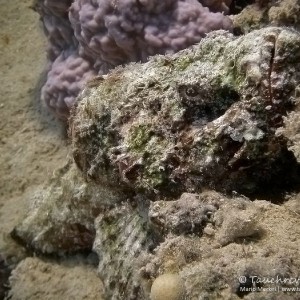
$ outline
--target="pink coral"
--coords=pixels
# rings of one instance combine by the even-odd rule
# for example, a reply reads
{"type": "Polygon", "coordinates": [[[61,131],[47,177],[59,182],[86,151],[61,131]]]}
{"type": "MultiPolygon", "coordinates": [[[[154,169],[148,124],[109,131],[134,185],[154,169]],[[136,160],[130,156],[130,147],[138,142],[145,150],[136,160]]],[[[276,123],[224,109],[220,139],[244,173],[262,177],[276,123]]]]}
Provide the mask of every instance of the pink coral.
{"type": "Polygon", "coordinates": [[[53,64],[48,74],[47,81],[42,91],[42,96],[57,116],[63,119],[67,118],[71,107],[75,101],[77,95],[87,79],[96,74],[105,74],[115,66],[130,62],[139,61],[145,62],[149,56],[157,54],[173,53],[197,43],[210,31],[220,29],[231,29],[232,25],[230,19],[220,12],[227,12],[231,0],[222,1],[218,0],[167,0],[163,1],[157,0],[75,0],[71,5],[72,1],[44,0],[38,0],[38,10],[42,17],[46,34],[50,43],[48,54],[50,60],[53,64]],[[74,61],[78,62],[75,68],[71,67],[74,61]]]}

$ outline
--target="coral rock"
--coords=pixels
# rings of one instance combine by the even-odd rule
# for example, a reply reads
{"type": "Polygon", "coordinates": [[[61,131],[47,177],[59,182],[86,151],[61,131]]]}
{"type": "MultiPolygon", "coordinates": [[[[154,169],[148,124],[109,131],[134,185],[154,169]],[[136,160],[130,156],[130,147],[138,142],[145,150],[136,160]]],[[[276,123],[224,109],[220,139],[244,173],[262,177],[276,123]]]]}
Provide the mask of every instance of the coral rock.
{"type": "MultiPolygon", "coordinates": [[[[293,119],[298,122],[300,47],[300,34],[292,30],[270,27],[237,38],[225,31],[211,33],[197,45],[174,55],[156,56],[144,64],[132,64],[115,70],[90,82],[80,95],[79,101],[73,110],[70,125],[74,159],[81,172],[71,163],[60,169],[45,189],[40,190],[27,217],[14,231],[14,235],[30,248],[43,253],[62,253],[93,249],[99,257],[99,274],[105,286],[107,300],[144,300],[161,296],[161,274],[179,274],[187,299],[267,299],[264,293],[247,293],[246,287],[255,287],[250,276],[296,278],[299,271],[299,221],[297,197],[288,205],[280,206],[264,201],[251,201],[245,196],[228,197],[239,191],[252,196],[255,191],[275,192],[279,186],[285,191],[292,179],[298,179],[298,137],[294,135],[299,125],[292,126],[293,119]],[[227,192],[223,195],[209,188],[227,192]],[[239,282],[240,275],[245,281],[239,282]]],[[[172,288],[173,279],[166,282],[165,288],[172,288]]],[[[176,296],[181,294],[181,287],[176,296]]]]}

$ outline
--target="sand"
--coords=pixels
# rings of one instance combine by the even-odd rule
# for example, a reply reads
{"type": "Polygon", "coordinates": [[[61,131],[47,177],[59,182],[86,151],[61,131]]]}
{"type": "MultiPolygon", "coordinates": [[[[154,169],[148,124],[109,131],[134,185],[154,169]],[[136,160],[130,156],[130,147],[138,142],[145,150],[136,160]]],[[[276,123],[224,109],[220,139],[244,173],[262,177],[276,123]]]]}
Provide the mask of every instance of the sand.
{"type": "Polygon", "coordinates": [[[47,110],[42,104],[39,93],[46,66],[46,43],[38,15],[30,7],[31,1],[12,0],[8,2],[0,0],[0,41],[1,45],[0,52],[0,67],[2,81],[0,91],[0,143],[1,147],[0,164],[0,225],[0,241],[1,249],[17,247],[13,242],[10,246],[9,234],[13,227],[24,215],[27,205],[24,194],[28,193],[44,181],[47,176],[52,173],[56,166],[64,161],[68,150],[63,127],[47,110]]]}
{"type": "MultiPolygon", "coordinates": [[[[1,76],[0,99],[0,286],[1,284],[1,259],[12,268],[25,257],[32,254],[28,253],[10,237],[10,233],[14,227],[25,216],[30,200],[30,194],[49,177],[58,166],[64,163],[69,150],[65,127],[49,113],[47,109],[40,99],[40,88],[45,78],[45,70],[47,66],[46,53],[46,41],[38,14],[31,9],[32,0],[12,0],[8,1],[0,0],[0,71],[1,76]]],[[[92,267],[88,267],[77,259],[73,265],[80,269],[78,276],[63,276],[64,272],[68,275],[70,267],[56,262],[54,267],[49,271],[52,275],[46,281],[44,278],[33,281],[33,285],[23,284],[22,280],[18,281],[17,292],[11,299],[102,299],[98,292],[101,283],[92,267]],[[92,277],[97,282],[95,290],[87,292],[85,296],[77,293],[77,298],[73,295],[70,288],[54,292],[57,283],[56,272],[63,282],[60,286],[76,286],[80,287],[79,282],[90,282],[92,277]],[[36,286],[33,292],[40,296],[32,298],[28,291],[32,290],[32,286],[36,286]]],[[[19,268],[24,271],[28,267],[32,273],[36,272],[36,277],[40,279],[41,266],[43,262],[36,258],[30,260],[26,259],[19,268]]],[[[0,287],[0,299],[3,297],[0,287]]]]}

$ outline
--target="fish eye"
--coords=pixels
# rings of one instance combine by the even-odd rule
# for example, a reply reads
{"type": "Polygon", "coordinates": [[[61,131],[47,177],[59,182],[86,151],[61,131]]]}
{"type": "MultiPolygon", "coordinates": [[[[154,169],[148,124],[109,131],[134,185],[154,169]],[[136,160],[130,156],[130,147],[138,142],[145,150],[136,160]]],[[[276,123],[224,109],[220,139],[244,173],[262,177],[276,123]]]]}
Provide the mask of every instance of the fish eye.
{"type": "Polygon", "coordinates": [[[201,97],[202,93],[199,86],[191,84],[186,84],[188,85],[182,85],[178,86],[178,91],[182,104],[189,106],[193,104],[193,105],[199,102],[201,102],[201,97]]]}
{"type": "Polygon", "coordinates": [[[185,94],[189,97],[196,97],[198,94],[198,92],[196,88],[192,86],[187,86],[185,90],[185,94]]]}

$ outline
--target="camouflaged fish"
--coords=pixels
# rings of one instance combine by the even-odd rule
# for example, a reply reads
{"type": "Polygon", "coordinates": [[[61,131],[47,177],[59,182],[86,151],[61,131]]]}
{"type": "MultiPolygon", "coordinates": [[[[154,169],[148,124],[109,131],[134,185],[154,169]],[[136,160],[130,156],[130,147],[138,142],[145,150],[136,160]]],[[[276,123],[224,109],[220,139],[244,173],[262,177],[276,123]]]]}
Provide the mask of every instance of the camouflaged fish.
{"type": "Polygon", "coordinates": [[[284,117],[297,109],[299,97],[300,59],[300,34],[292,30],[270,27],[237,37],[223,30],[211,33],[197,45],[173,55],[155,56],[144,64],[133,64],[117,68],[107,75],[99,77],[90,82],[80,95],[70,121],[70,136],[72,140],[74,160],[84,178],[78,181],[81,189],[77,188],[75,183],[68,189],[68,170],[64,172],[62,188],[60,176],[52,189],[62,193],[53,199],[49,190],[36,205],[34,213],[15,229],[14,234],[28,245],[38,250],[43,250],[43,245],[49,243],[50,250],[67,252],[83,248],[86,236],[89,243],[87,248],[91,248],[91,234],[94,239],[94,248],[100,259],[99,271],[106,287],[107,299],[149,299],[149,289],[142,284],[138,267],[144,255],[156,255],[155,249],[168,241],[169,235],[180,237],[189,234],[201,237],[203,229],[218,209],[220,201],[194,201],[193,205],[185,198],[162,214],[164,204],[179,198],[185,192],[200,194],[203,190],[211,189],[226,193],[238,192],[248,195],[255,193],[288,189],[298,177],[298,163],[292,152],[288,150],[289,139],[280,131],[284,126],[284,117]],[[74,243],[68,237],[68,242],[57,245],[56,241],[63,241],[66,231],[44,230],[58,225],[54,221],[63,214],[59,228],[72,228],[74,243]],[[62,206],[67,208],[62,211],[58,208],[62,206]],[[71,218],[73,226],[68,225],[71,218]],[[97,193],[97,186],[101,191],[97,193]]]}

